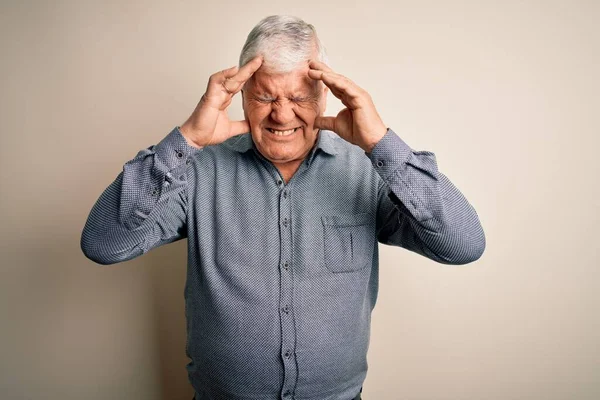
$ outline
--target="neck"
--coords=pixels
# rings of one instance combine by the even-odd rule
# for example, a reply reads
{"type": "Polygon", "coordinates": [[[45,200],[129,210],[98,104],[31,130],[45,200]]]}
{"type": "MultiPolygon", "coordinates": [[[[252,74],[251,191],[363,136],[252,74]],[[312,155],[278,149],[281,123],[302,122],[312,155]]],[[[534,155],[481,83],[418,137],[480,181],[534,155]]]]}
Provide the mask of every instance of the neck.
{"type": "Polygon", "coordinates": [[[303,160],[300,160],[296,161],[290,162],[283,164],[274,164],[275,166],[279,171],[283,178],[285,182],[286,183],[290,182],[289,181],[297,171],[299,168],[303,160]]]}

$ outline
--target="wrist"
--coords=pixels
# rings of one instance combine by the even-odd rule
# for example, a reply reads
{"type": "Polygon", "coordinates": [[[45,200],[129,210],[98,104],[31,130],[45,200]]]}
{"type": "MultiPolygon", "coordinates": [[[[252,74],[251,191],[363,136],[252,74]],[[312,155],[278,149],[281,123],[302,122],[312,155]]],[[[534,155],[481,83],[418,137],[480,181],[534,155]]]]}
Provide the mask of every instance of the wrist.
{"type": "Polygon", "coordinates": [[[387,126],[382,128],[378,129],[378,134],[371,140],[366,144],[363,146],[363,150],[367,153],[371,154],[374,148],[381,140],[385,135],[388,130],[387,126]]]}
{"type": "Polygon", "coordinates": [[[179,127],[179,130],[186,141],[190,146],[194,147],[199,149],[204,147],[204,145],[202,145],[196,142],[193,138],[193,137],[198,136],[193,134],[193,131],[190,126],[187,122],[183,124],[179,127]]]}

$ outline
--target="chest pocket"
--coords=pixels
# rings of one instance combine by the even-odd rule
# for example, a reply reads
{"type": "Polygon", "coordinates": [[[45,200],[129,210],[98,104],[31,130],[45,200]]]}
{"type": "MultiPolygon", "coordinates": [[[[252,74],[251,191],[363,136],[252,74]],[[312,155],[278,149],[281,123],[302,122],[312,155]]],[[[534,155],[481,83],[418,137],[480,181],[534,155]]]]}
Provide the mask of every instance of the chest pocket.
{"type": "Polygon", "coordinates": [[[372,262],[373,249],[374,243],[374,231],[373,222],[370,214],[366,213],[359,214],[322,216],[324,253],[324,261],[327,268],[333,273],[358,271],[363,269],[372,262]]]}

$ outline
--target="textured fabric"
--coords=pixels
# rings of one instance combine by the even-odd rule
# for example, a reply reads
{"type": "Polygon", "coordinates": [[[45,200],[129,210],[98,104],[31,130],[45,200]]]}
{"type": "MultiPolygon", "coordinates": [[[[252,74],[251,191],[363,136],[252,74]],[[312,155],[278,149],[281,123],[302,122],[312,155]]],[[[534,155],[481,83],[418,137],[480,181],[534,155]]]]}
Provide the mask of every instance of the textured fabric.
{"type": "Polygon", "coordinates": [[[191,360],[187,366],[190,382],[202,400],[259,400],[282,399],[313,400],[348,400],[357,394],[366,376],[371,314],[378,298],[378,242],[404,248],[444,264],[464,264],[479,259],[485,248],[485,236],[475,210],[447,177],[438,171],[434,152],[413,150],[390,129],[369,154],[327,130],[321,130],[316,145],[287,185],[275,167],[259,153],[249,133],[236,136],[221,144],[197,149],[189,145],[176,126],[162,141],[139,152],[108,187],[93,206],[82,233],[81,248],[86,256],[99,264],[113,264],[137,257],[156,247],[184,238],[188,238],[188,268],[184,294],[187,323],[186,353],[191,360]]]}
{"type": "MultiPolygon", "coordinates": [[[[363,400],[362,395],[362,387],[360,392],[355,396],[351,399],[349,400],[363,400]]],[[[192,398],[192,400],[199,400],[201,395],[197,393],[196,392],[192,398]]]]}
{"type": "MultiPolygon", "coordinates": [[[[361,391],[355,396],[351,399],[348,400],[363,400],[362,395],[362,388],[361,386],[361,391]]],[[[201,395],[196,392],[192,398],[192,400],[197,400],[201,399],[201,395]]]]}

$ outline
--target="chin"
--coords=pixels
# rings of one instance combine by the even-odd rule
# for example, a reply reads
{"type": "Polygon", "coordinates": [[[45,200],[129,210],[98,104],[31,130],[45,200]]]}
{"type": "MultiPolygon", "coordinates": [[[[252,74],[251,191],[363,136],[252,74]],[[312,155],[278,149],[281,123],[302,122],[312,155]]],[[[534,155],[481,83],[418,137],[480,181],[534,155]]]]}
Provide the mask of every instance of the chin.
{"type": "Polygon", "coordinates": [[[276,151],[267,151],[266,154],[268,159],[275,162],[281,163],[291,161],[295,158],[290,154],[286,152],[276,151]]]}

